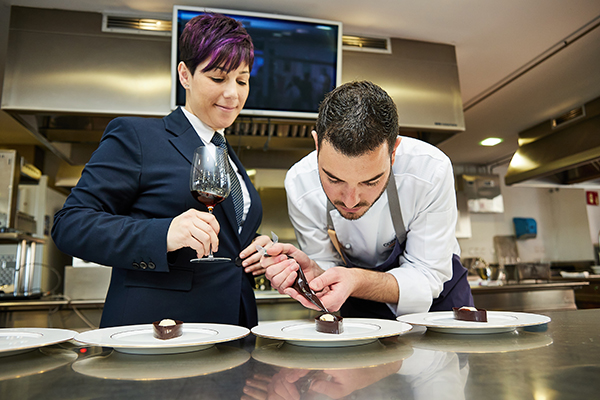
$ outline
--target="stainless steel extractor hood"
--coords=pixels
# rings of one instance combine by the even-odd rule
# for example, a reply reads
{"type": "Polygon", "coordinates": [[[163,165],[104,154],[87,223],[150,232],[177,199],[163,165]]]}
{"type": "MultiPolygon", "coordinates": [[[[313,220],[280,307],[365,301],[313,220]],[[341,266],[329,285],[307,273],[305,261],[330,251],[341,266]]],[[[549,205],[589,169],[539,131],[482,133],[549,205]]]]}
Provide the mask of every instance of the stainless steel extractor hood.
{"type": "Polygon", "coordinates": [[[600,97],[582,106],[552,120],[544,122],[519,134],[519,148],[511,159],[505,179],[507,185],[528,182],[542,184],[569,185],[600,182],[600,97]]]}
{"type": "MultiPolygon", "coordinates": [[[[12,6],[5,76],[2,97],[2,108],[24,126],[47,148],[69,164],[82,166],[97,145],[107,122],[118,115],[163,116],[169,113],[171,44],[169,37],[101,31],[103,14],[96,13],[12,6]]],[[[465,129],[457,65],[454,46],[391,38],[392,53],[343,51],[342,81],[369,79],[386,89],[398,105],[402,134],[418,137],[434,145],[465,129]]],[[[236,147],[248,152],[254,149],[261,154],[254,159],[264,159],[264,150],[310,151],[314,145],[310,133],[315,120],[297,121],[240,117],[227,134],[233,134],[236,147]]],[[[251,165],[251,167],[273,167],[265,165],[251,165]]]]}

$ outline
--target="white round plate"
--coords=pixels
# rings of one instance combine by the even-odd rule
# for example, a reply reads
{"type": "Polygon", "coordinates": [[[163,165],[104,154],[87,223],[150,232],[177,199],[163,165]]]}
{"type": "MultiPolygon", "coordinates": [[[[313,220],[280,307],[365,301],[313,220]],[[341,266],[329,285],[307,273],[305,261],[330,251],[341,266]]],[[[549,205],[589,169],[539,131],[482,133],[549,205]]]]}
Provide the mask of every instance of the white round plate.
{"type": "Polygon", "coordinates": [[[165,340],[158,339],[153,336],[153,324],[147,324],[124,326],[105,328],[83,332],[75,336],[75,340],[86,344],[113,348],[119,352],[131,354],[173,354],[197,351],[210,347],[215,344],[239,339],[248,335],[250,331],[244,327],[222,324],[184,323],[182,328],[183,332],[182,336],[176,338],[165,340]]]}
{"type": "Polygon", "coordinates": [[[372,342],[380,338],[394,336],[407,332],[412,329],[411,325],[392,320],[355,318],[344,318],[343,323],[344,332],[340,334],[317,333],[314,320],[296,320],[280,321],[262,324],[252,328],[252,333],[258,336],[271,339],[282,340],[295,345],[313,347],[337,347],[361,345],[372,342]]]}
{"type": "Polygon", "coordinates": [[[412,325],[425,326],[429,330],[436,332],[463,334],[485,334],[510,332],[519,327],[531,326],[545,324],[551,321],[549,317],[542,315],[529,313],[515,312],[487,311],[487,316],[488,322],[482,322],[464,321],[455,319],[453,311],[442,311],[440,312],[434,312],[411,314],[405,315],[398,317],[398,321],[404,322],[412,325]]]}
{"type": "Polygon", "coordinates": [[[263,363],[280,367],[295,369],[340,370],[353,369],[376,366],[404,360],[412,355],[413,351],[411,347],[394,339],[390,339],[384,343],[378,340],[368,344],[358,346],[338,347],[327,348],[298,346],[285,342],[276,342],[256,348],[252,353],[252,358],[263,363]]]}
{"type": "Polygon", "coordinates": [[[218,345],[200,352],[179,354],[162,355],[137,355],[127,354],[115,351],[108,355],[94,356],[77,361],[71,365],[75,372],[85,375],[103,379],[122,380],[162,380],[186,378],[214,373],[234,368],[247,362],[250,358],[250,354],[245,350],[230,346],[218,345]]]}
{"type": "Polygon", "coordinates": [[[71,340],[78,332],[64,329],[42,328],[0,328],[0,357],[13,355],[41,347],[71,340]]]}

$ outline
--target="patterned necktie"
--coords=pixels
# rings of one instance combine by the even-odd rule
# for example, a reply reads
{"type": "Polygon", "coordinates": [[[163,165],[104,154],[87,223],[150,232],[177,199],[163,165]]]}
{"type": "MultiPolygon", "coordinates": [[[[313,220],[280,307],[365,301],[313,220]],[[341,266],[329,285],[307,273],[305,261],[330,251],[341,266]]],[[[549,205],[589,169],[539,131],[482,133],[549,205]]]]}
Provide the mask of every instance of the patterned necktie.
{"type": "MultiPolygon", "coordinates": [[[[230,195],[233,201],[236,216],[236,220],[239,227],[242,225],[242,221],[244,209],[244,201],[240,183],[237,176],[233,169],[228,161],[228,168],[230,179],[231,186],[230,195]]],[[[211,140],[213,144],[223,149],[228,156],[228,151],[227,147],[226,142],[223,136],[217,132],[215,132],[211,140]]],[[[229,158],[227,155],[227,159],[229,162],[229,158]]]]}

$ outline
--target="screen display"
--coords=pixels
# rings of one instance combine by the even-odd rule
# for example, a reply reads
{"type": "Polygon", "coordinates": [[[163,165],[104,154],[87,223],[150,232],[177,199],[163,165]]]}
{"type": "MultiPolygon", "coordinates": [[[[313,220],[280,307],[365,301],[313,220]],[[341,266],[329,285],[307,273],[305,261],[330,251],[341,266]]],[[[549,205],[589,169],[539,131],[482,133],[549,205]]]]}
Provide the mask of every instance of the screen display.
{"type": "Polygon", "coordinates": [[[187,22],[195,16],[208,12],[220,13],[240,21],[251,36],[255,49],[254,64],[251,72],[249,97],[241,114],[279,117],[316,118],[319,104],[326,94],[338,85],[341,79],[341,48],[342,24],[338,22],[217,9],[211,9],[175,6],[173,14],[172,89],[171,104],[172,108],[185,104],[185,91],[179,82],[177,75],[177,65],[179,61],[178,40],[187,22]]]}

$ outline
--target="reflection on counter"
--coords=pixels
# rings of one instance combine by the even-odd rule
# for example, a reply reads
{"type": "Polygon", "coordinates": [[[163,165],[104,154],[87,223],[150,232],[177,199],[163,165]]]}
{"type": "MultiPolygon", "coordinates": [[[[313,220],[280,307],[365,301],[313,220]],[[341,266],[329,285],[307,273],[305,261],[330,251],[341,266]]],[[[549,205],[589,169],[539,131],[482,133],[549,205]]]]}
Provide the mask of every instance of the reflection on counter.
{"type": "Polygon", "coordinates": [[[0,381],[9,379],[25,377],[31,375],[44,373],[53,370],[70,363],[77,359],[77,355],[75,352],[55,346],[51,346],[32,350],[26,353],[2,357],[0,364],[0,381]]]}
{"type": "Polygon", "coordinates": [[[211,374],[234,368],[247,362],[250,358],[250,354],[243,349],[222,345],[216,345],[206,349],[184,354],[139,355],[126,354],[107,348],[104,352],[79,360],[72,364],[72,368],[75,372],[89,376],[103,379],[126,380],[160,380],[177,379],[211,374]]]}
{"type": "Polygon", "coordinates": [[[204,350],[176,355],[129,355],[115,352],[110,347],[88,346],[67,342],[0,358],[0,398],[38,399],[76,399],[89,398],[108,399],[191,398],[260,400],[271,399],[330,399],[345,398],[358,400],[393,399],[521,399],[596,398],[600,385],[596,378],[599,370],[600,348],[596,343],[600,340],[600,309],[591,310],[555,311],[548,313],[553,322],[543,326],[548,330],[534,332],[519,328],[515,331],[500,334],[462,335],[430,332],[424,327],[416,327],[407,333],[358,346],[313,348],[296,346],[284,341],[249,336],[242,340],[220,344],[204,350]]]}
{"type": "Polygon", "coordinates": [[[395,363],[409,357],[413,352],[410,346],[398,341],[396,338],[379,340],[372,343],[357,346],[337,347],[313,347],[299,346],[281,341],[259,338],[255,349],[252,353],[252,358],[263,363],[279,367],[298,369],[345,369],[370,367],[374,364],[382,364],[395,363]]]}
{"type": "Polygon", "coordinates": [[[427,332],[421,335],[409,335],[402,337],[403,341],[414,348],[432,350],[462,353],[489,353],[518,351],[534,349],[551,345],[553,342],[551,337],[547,335],[539,333],[520,330],[504,333],[477,335],[470,335],[466,341],[464,335],[456,334],[433,332],[428,330],[427,332]]]}
{"type": "Polygon", "coordinates": [[[464,399],[464,389],[468,374],[467,357],[452,353],[419,349],[412,349],[403,342],[402,336],[380,340],[371,344],[333,349],[329,348],[303,348],[281,342],[264,344],[259,341],[251,356],[262,363],[256,366],[254,376],[246,381],[243,399],[281,398],[286,400],[297,399],[335,399],[350,395],[358,399],[376,399],[393,387],[393,398],[436,399],[441,398],[464,399]]]}

